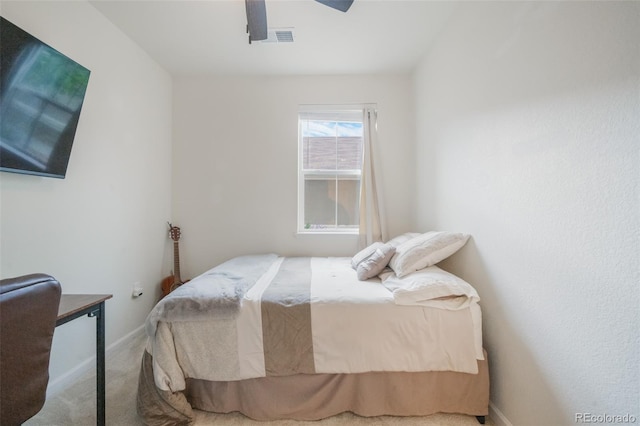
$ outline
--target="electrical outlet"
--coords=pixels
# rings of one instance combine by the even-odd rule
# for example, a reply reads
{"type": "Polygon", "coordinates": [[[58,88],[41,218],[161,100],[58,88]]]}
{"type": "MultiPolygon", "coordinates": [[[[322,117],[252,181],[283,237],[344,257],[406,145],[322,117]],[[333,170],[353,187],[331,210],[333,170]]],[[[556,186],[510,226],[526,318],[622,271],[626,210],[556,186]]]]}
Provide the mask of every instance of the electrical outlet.
{"type": "Polygon", "coordinates": [[[136,282],[133,284],[132,297],[134,297],[135,298],[141,296],[143,293],[143,288],[140,283],[141,282],[136,282]]]}

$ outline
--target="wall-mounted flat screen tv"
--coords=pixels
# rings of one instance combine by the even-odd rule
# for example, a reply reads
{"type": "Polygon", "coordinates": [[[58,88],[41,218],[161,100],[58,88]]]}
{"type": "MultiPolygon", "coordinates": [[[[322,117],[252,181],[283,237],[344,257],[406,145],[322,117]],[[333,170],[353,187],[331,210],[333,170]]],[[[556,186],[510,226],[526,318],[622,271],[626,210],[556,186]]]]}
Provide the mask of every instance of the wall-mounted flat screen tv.
{"type": "Polygon", "coordinates": [[[24,31],[4,18],[0,18],[0,171],[4,171],[59,178],[65,177],[78,122],[89,79],[90,71],[50,46],[24,31]]]}

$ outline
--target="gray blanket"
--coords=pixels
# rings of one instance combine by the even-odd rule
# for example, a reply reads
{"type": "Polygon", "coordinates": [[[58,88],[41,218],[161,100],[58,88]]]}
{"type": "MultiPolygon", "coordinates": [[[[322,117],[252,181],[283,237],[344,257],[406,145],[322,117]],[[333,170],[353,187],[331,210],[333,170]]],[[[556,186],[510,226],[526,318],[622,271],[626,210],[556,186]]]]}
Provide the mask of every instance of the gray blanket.
{"type": "Polygon", "coordinates": [[[214,319],[228,319],[235,318],[239,312],[242,300],[247,291],[251,288],[277,258],[276,254],[261,254],[236,257],[213,268],[176,289],[158,303],[152,310],[146,320],[145,325],[147,336],[155,336],[158,322],[172,322],[195,321],[214,319]]]}

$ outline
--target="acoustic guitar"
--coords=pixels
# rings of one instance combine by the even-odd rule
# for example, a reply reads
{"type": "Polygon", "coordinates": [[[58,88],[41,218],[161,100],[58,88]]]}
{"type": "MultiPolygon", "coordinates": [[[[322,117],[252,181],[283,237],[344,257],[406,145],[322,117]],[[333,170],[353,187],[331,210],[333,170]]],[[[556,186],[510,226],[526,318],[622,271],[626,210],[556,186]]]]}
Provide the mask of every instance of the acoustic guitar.
{"type": "Polygon", "coordinates": [[[162,292],[162,297],[164,297],[184,283],[180,275],[179,247],[178,243],[181,235],[181,231],[179,227],[175,226],[168,222],[169,230],[169,237],[173,240],[174,250],[174,268],[171,275],[163,279],[161,286],[162,292]]]}

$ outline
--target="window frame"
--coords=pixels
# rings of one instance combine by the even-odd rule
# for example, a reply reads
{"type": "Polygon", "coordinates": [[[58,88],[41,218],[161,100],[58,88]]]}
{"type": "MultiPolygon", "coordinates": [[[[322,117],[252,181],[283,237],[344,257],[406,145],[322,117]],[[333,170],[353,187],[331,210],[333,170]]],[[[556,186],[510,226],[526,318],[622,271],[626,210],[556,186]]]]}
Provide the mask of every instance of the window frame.
{"type": "MultiPolygon", "coordinates": [[[[365,105],[361,104],[351,105],[300,105],[298,111],[298,135],[297,139],[298,149],[298,161],[297,172],[298,176],[297,223],[297,234],[338,235],[357,235],[359,231],[359,224],[352,226],[342,226],[336,225],[332,227],[306,229],[305,224],[305,182],[309,180],[330,178],[335,179],[336,186],[340,180],[356,180],[361,182],[362,176],[362,169],[327,170],[323,169],[304,169],[304,150],[302,122],[304,115],[318,115],[318,119],[325,119],[329,121],[349,121],[344,119],[349,115],[359,118],[351,120],[356,121],[364,125],[364,113],[365,105]]],[[[361,143],[362,162],[364,155],[364,131],[361,143]]],[[[360,201],[358,196],[357,212],[359,216],[359,205],[360,201]]],[[[338,204],[336,202],[336,212],[338,204]]]]}

